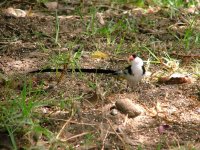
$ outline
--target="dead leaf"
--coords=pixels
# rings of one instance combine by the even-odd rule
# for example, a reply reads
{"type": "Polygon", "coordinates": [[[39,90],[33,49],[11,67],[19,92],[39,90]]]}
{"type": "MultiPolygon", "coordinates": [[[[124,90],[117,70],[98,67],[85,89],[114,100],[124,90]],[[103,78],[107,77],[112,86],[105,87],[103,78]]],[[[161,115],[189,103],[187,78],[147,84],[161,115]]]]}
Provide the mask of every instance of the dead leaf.
{"type": "Polygon", "coordinates": [[[198,14],[198,10],[197,9],[195,6],[192,6],[188,8],[187,7],[186,12],[187,12],[191,14],[198,14]]]}
{"type": "Polygon", "coordinates": [[[98,11],[96,15],[98,19],[98,20],[101,25],[105,25],[105,22],[103,18],[103,13],[98,13],[98,11]]]}
{"type": "Polygon", "coordinates": [[[164,76],[166,77],[159,77],[158,82],[161,83],[167,83],[165,82],[169,81],[170,77],[168,76],[164,76]]]}
{"type": "Polygon", "coordinates": [[[85,101],[84,99],[83,104],[85,106],[89,106],[90,107],[96,105],[99,99],[98,93],[95,91],[88,91],[85,95],[84,93],[84,97],[85,101]]]}
{"type": "Polygon", "coordinates": [[[97,51],[93,52],[91,56],[92,56],[92,58],[104,59],[108,58],[108,55],[107,54],[100,51],[97,51]]]}
{"type": "Polygon", "coordinates": [[[149,14],[153,14],[157,12],[162,8],[158,7],[149,7],[147,10],[148,15],[149,14]]]}
{"type": "Polygon", "coordinates": [[[160,102],[157,102],[156,107],[157,112],[163,112],[163,110],[162,110],[160,102]]]}
{"type": "Polygon", "coordinates": [[[32,12],[32,8],[30,7],[28,11],[25,13],[27,13],[26,16],[31,17],[35,15],[36,14],[32,12]]]}
{"type": "Polygon", "coordinates": [[[159,135],[160,134],[166,133],[166,129],[167,130],[171,127],[168,125],[160,125],[158,128],[159,135]]]}
{"type": "Polygon", "coordinates": [[[158,83],[173,84],[179,84],[188,83],[192,83],[192,80],[189,76],[180,74],[174,74],[170,76],[161,77],[158,79],[158,83]]]}
{"type": "Polygon", "coordinates": [[[193,60],[191,59],[200,59],[200,55],[196,54],[198,55],[190,54],[186,55],[184,54],[178,53],[174,51],[174,53],[173,51],[170,55],[177,58],[177,59],[181,59],[184,63],[189,63],[193,60]]]}
{"type": "Polygon", "coordinates": [[[156,117],[157,116],[162,118],[166,116],[166,113],[164,108],[165,108],[168,106],[163,104],[164,103],[157,102],[155,106],[149,109],[147,107],[146,110],[147,111],[149,116],[154,117],[156,117]]]}
{"type": "Polygon", "coordinates": [[[25,17],[27,14],[27,12],[23,10],[19,9],[15,9],[11,7],[8,8],[4,11],[5,15],[15,17],[25,17]]]}
{"type": "Polygon", "coordinates": [[[149,116],[153,117],[157,116],[157,112],[155,106],[154,108],[146,109],[148,113],[149,116]]]}
{"type": "Polygon", "coordinates": [[[131,10],[131,13],[136,14],[134,15],[140,16],[144,13],[144,9],[142,8],[135,8],[131,10]]]}
{"type": "Polygon", "coordinates": [[[58,7],[58,2],[47,2],[43,4],[50,10],[56,10],[58,7]]]}

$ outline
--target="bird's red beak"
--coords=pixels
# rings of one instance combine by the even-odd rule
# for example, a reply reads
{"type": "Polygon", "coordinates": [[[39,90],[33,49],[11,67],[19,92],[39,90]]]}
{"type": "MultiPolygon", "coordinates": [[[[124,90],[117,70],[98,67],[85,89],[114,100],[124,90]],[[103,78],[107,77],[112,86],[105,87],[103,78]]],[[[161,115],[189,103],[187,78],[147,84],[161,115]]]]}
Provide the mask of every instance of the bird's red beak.
{"type": "Polygon", "coordinates": [[[133,61],[134,59],[135,58],[131,55],[129,58],[129,61],[133,61]]]}

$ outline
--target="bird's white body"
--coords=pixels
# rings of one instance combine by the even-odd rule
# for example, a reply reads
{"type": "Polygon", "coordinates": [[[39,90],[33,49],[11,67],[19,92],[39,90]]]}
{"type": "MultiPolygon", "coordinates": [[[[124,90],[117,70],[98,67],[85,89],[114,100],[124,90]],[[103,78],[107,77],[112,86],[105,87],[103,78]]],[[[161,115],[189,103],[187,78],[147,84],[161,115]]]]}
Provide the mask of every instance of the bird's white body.
{"type": "Polygon", "coordinates": [[[138,83],[139,82],[141,81],[144,75],[143,64],[144,66],[143,61],[141,58],[137,57],[132,61],[131,62],[131,68],[132,74],[128,74],[126,78],[127,80],[128,85],[131,87],[136,86],[138,83]]]}
{"type": "Polygon", "coordinates": [[[135,58],[132,57],[131,61],[131,65],[125,69],[117,72],[118,75],[121,76],[127,80],[127,85],[131,88],[132,88],[138,84],[142,79],[145,73],[145,72],[143,61],[141,58],[135,56],[135,58]]]}

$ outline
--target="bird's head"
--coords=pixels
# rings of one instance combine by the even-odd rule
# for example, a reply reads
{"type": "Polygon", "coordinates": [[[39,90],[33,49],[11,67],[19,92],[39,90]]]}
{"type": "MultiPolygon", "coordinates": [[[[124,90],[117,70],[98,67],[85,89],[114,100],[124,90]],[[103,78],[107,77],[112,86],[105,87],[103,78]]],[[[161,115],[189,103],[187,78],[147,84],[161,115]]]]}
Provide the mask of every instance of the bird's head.
{"type": "Polygon", "coordinates": [[[143,60],[139,57],[136,55],[134,54],[129,57],[129,61],[130,61],[132,65],[139,65],[143,66],[143,60]]]}
{"type": "Polygon", "coordinates": [[[129,57],[129,61],[134,61],[134,60],[137,56],[134,54],[129,57]]]}

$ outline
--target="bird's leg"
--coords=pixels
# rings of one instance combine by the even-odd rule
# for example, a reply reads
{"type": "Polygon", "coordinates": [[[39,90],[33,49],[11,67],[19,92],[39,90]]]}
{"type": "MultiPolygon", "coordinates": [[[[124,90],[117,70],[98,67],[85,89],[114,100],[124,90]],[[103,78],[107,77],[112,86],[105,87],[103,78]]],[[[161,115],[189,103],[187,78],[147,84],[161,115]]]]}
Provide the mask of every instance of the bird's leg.
{"type": "Polygon", "coordinates": [[[134,92],[138,93],[142,90],[141,89],[139,85],[139,83],[134,83],[136,82],[132,83],[134,82],[130,82],[128,83],[127,84],[127,92],[134,92]]]}
{"type": "Polygon", "coordinates": [[[137,83],[137,86],[135,86],[135,92],[140,93],[142,89],[140,83],[141,82],[137,83]]]}
{"type": "Polygon", "coordinates": [[[127,93],[130,92],[129,84],[127,83],[126,87],[126,91],[127,93]]]}
{"type": "Polygon", "coordinates": [[[126,91],[127,92],[129,92],[127,93],[134,91],[134,85],[133,84],[129,82],[128,84],[127,82],[126,91]]]}

